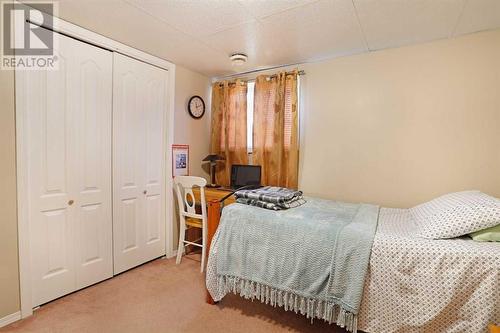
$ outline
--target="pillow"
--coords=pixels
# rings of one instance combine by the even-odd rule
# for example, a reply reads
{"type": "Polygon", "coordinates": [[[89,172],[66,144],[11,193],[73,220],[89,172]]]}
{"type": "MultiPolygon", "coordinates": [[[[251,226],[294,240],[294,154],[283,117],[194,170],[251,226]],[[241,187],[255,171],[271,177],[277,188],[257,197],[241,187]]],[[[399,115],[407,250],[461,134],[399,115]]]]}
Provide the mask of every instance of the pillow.
{"type": "Polygon", "coordinates": [[[432,200],[426,203],[411,208],[410,212],[414,218],[417,224],[420,236],[431,239],[439,239],[456,237],[468,234],[488,228],[500,224],[500,200],[478,191],[466,191],[448,194],[432,200]]]}
{"type": "Polygon", "coordinates": [[[499,225],[479,231],[470,234],[470,235],[474,241],[485,242],[489,241],[496,242],[500,242],[500,223],[499,225]]]}

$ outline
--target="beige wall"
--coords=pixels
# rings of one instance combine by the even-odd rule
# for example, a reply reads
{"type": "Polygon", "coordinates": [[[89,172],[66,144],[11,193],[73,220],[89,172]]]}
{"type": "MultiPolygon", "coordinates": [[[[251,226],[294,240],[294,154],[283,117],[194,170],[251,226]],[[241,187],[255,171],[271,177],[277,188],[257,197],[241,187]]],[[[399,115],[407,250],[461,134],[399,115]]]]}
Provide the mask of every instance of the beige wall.
{"type": "Polygon", "coordinates": [[[208,178],[208,175],[202,168],[201,160],[209,153],[210,121],[210,78],[177,65],[175,84],[174,139],[174,144],[188,144],[190,149],[190,174],[208,178]],[[202,97],[206,105],[206,111],[204,116],[200,119],[195,119],[190,116],[187,110],[187,106],[189,99],[194,95],[198,95],[202,97]]]}
{"type": "MultiPolygon", "coordinates": [[[[209,175],[202,169],[202,159],[209,153],[210,123],[210,79],[207,77],[177,65],[176,70],[175,101],[174,124],[174,144],[188,144],[190,149],[190,161],[189,165],[190,171],[190,175],[205,177],[208,181],[209,175]],[[187,110],[187,104],[189,100],[193,95],[199,95],[204,99],[206,106],[206,111],[204,116],[200,119],[195,119],[190,116],[187,110]]],[[[178,244],[178,211],[176,206],[174,210],[174,249],[176,249],[178,244]]],[[[176,199],[174,204],[177,205],[176,199]]]]}
{"type": "Polygon", "coordinates": [[[18,265],[17,242],[17,218],[16,195],[16,167],[15,144],[15,119],[14,96],[14,73],[11,71],[6,71],[0,70],[0,154],[1,158],[0,167],[0,285],[0,319],[19,310],[19,288],[18,265]]]}
{"type": "Polygon", "coordinates": [[[353,201],[373,202],[387,206],[407,207],[447,192],[468,189],[478,189],[500,198],[500,30],[464,36],[460,38],[342,58],[301,66],[305,69],[302,113],[300,186],[306,193],[322,197],[353,201]]]}

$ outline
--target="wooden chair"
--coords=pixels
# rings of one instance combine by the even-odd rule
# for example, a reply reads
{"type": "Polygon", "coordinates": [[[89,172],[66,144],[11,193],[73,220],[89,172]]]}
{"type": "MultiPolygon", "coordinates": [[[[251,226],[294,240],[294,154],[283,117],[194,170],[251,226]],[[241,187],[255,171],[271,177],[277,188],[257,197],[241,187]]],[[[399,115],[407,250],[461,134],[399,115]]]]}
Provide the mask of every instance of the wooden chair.
{"type": "Polygon", "coordinates": [[[177,194],[179,209],[180,220],[179,237],[179,243],[176,262],[178,265],[181,261],[185,246],[190,245],[196,246],[202,248],[201,267],[201,272],[204,271],[206,253],[207,237],[207,217],[205,195],[204,189],[206,185],[206,181],[204,178],[191,176],[177,176],[174,180],[175,187],[177,194]],[[185,240],[185,233],[187,229],[192,227],[202,229],[202,244],[185,240]],[[200,196],[201,202],[197,203],[192,188],[196,186],[200,187],[200,196]],[[196,213],[196,206],[198,203],[201,207],[201,214],[196,213]]]}

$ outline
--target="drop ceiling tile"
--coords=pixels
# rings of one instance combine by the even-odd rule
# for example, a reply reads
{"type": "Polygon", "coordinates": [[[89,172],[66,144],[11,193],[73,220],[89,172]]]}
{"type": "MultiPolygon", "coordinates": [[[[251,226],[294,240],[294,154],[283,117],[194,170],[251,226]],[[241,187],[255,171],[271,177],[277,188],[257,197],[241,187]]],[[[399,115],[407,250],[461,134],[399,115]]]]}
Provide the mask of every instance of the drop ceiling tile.
{"type": "Polygon", "coordinates": [[[108,0],[104,1],[92,0],[81,1],[71,0],[61,0],[59,3],[59,16],[68,21],[105,36],[167,60],[173,60],[169,57],[171,50],[184,43],[189,42],[192,38],[167,25],[163,22],[152,18],[147,14],[119,0],[108,0]]]}
{"type": "Polygon", "coordinates": [[[290,52],[292,49],[290,44],[283,38],[276,38],[276,35],[269,31],[264,30],[261,24],[254,21],[212,35],[205,38],[205,41],[211,46],[223,52],[226,56],[226,62],[231,69],[239,72],[254,69],[252,68],[275,66],[293,61],[295,55],[290,52]],[[248,62],[244,65],[233,68],[228,57],[234,53],[245,53],[248,57],[248,62]]]}
{"type": "Polygon", "coordinates": [[[290,47],[287,51],[291,54],[295,62],[311,61],[337,55],[351,54],[366,51],[363,37],[351,0],[322,0],[308,5],[293,9],[273,15],[261,20],[265,32],[268,36],[272,36],[274,40],[284,39],[290,47]]]}
{"type": "Polygon", "coordinates": [[[319,0],[237,0],[249,10],[252,15],[258,18],[262,18],[289,9],[302,6],[319,0]]]}
{"type": "Polygon", "coordinates": [[[197,37],[203,37],[249,21],[253,20],[254,18],[245,7],[236,1],[213,0],[197,1],[169,0],[127,0],[155,17],[161,19],[168,24],[185,33],[197,37]]]}
{"type": "Polygon", "coordinates": [[[458,21],[465,0],[354,0],[355,7],[369,47],[372,50],[394,47],[444,38],[448,38],[452,33],[458,21]]]}
{"type": "Polygon", "coordinates": [[[168,50],[169,57],[174,63],[198,72],[208,76],[214,75],[221,72],[227,73],[231,68],[228,58],[225,54],[200,41],[199,41],[192,38],[181,42],[177,42],[173,47],[168,50]]]}
{"type": "Polygon", "coordinates": [[[455,32],[455,35],[459,35],[484,30],[500,28],[500,0],[469,0],[466,4],[460,20],[455,32]]]}

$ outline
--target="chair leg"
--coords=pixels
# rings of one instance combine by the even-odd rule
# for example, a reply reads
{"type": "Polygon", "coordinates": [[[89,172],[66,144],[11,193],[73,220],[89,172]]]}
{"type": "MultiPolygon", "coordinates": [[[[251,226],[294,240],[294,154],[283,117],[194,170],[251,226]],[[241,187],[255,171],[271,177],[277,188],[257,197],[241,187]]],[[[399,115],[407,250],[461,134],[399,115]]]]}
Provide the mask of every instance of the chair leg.
{"type": "Polygon", "coordinates": [[[186,230],[184,221],[181,219],[180,223],[179,238],[179,243],[178,247],[176,260],[176,264],[180,264],[184,250],[185,230],[186,230]]]}
{"type": "Polygon", "coordinates": [[[205,226],[202,230],[202,242],[201,267],[201,272],[203,273],[205,266],[205,262],[207,246],[207,229],[205,226]]]}

